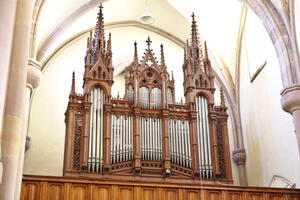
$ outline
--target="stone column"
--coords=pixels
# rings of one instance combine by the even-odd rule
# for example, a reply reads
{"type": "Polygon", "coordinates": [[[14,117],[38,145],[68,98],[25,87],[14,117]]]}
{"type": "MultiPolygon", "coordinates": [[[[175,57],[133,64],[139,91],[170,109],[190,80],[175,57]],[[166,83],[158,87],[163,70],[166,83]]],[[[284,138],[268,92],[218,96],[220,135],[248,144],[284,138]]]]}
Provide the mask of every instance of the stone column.
{"type": "MultiPolygon", "coordinates": [[[[16,8],[16,1],[18,0],[1,0],[0,3],[0,48],[1,46],[0,55],[0,109],[0,137],[1,139],[2,125],[3,113],[4,109],[7,81],[9,66],[11,49],[11,45],[13,36],[13,32],[15,16],[16,8]]],[[[0,183],[1,185],[2,177],[2,173],[3,169],[1,159],[1,142],[0,144],[0,183]]]]}
{"type": "Polygon", "coordinates": [[[24,160],[25,146],[26,139],[28,127],[28,122],[30,106],[30,101],[31,95],[34,89],[39,85],[41,76],[42,76],[41,67],[40,63],[34,60],[29,60],[27,70],[27,80],[24,105],[25,105],[24,116],[23,115],[24,122],[22,126],[22,130],[21,141],[19,151],[18,167],[16,185],[15,196],[14,200],[19,200],[20,198],[21,187],[23,171],[24,160]]]}
{"type": "Polygon", "coordinates": [[[17,177],[19,153],[22,133],[23,129],[25,106],[25,95],[27,71],[26,69],[29,55],[29,44],[31,27],[32,13],[35,0],[18,0],[16,10],[14,30],[11,54],[8,80],[7,84],[6,105],[4,110],[2,136],[1,140],[2,146],[3,178],[2,183],[0,186],[0,200],[13,200],[15,196],[17,177]]]}
{"type": "Polygon", "coordinates": [[[233,161],[237,164],[239,176],[240,185],[245,186],[247,186],[248,185],[246,173],[245,160],[246,162],[246,154],[245,149],[241,148],[242,149],[237,149],[233,151],[233,161]]]}
{"type": "Polygon", "coordinates": [[[299,156],[300,154],[300,84],[297,84],[293,85],[284,89],[281,93],[282,97],[281,102],[283,110],[289,113],[293,116],[293,120],[295,128],[295,130],[298,146],[299,156]]]}

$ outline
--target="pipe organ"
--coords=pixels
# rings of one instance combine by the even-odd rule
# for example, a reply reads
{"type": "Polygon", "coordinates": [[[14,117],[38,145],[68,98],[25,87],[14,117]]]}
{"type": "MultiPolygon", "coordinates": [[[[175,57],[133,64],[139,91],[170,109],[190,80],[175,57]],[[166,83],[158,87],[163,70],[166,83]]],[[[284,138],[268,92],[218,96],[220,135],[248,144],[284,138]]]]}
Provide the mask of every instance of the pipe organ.
{"type": "Polygon", "coordinates": [[[232,183],[231,166],[227,130],[227,120],[228,116],[223,93],[221,90],[221,105],[214,105],[214,77],[208,55],[206,43],[201,47],[197,31],[197,25],[193,15],[191,39],[187,42],[184,52],[184,62],[182,67],[184,78],[184,90],[185,102],[175,103],[175,87],[173,73],[170,78],[165,61],[163,44],[160,48],[160,61],[155,57],[152,49],[150,37],[146,40],[147,46],[143,58],[139,60],[136,41],[134,45],[134,56],[132,66],[125,72],[125,94],[123,98],[119,97],[115,98],[111,96],[111,89],[114,82],[113,77],[111,34],[106,41],[104,35],[102,6],[100,6],[95,33],[91,32],[87,42],[83,80],[83,94],[76,94],[75,89],[75,74],[73,73],[72,84],[67,111],[65,115],[66,131],[64,169],[64,176],[97,178],[123,180],[160,181],[195,183],[203,181],[212,182],[232,183]]]}

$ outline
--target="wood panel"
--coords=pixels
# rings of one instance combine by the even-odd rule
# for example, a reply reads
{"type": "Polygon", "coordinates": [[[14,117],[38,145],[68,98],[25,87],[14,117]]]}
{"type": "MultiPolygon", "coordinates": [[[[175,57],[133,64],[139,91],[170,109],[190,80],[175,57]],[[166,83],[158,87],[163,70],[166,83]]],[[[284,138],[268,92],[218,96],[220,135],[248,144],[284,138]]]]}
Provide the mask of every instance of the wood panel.
{"type": "Polygon", "coordinates": [[[247,199],[252,200],[264,200],[263,195],[262,193],[250,193],[249,192],[248,197],[247,199]]]}
{"type": "Polygon", "coordinates": [[[63,200],[64,198],[64,184],[50,183],[49,184],[47,188],[47,200],[63,200]]]}
{"type": "Polygon", "coordinates": [[[221,191],[211,191],[209,190],[206,192],[207,196],[206,194],[206,199],[211,200],[221,200],[222,198],[222,196],[221,191]]]}
{"type": "Polygon", "coordinates": [[[80,184],[74,184],[73,186],[72,184],[71,191],[71,199],[81,200],[85,200],[89,199],[88,192],[88,185],[80,184]]]}
{"type": "Polygon", "coordinates": [[[178,200],[178,190],[174,189],[165,189],[164,192],[164,200],[178,200]]]}
{"type": "Polygon", "coordinates": [[[200,190],[187,190],[185,191],[184,200],[201,200],[201,195],[200,197],[201,193],[200,195],[200,190]]]}
{"type": "Polygon", "coordinates": [[[111,198],[111,194],[110,196],[111,191],[110,190],[110,186],[96,186],[93,188],[92,195],[91,199],[94,200],[110,200],[111,198]]]}
{"type": "Polygon", "coordinates": [[[154,188],[142,188],[142,199],[145,200],[156,200],[157,198],[156,193],[156,189],[154,188]]]}
{"type": "Polygon", "coordinates": [[[243,199],[242,196],[242,192],[234,192],[230,191],[226,193],[226,197],[227,199],[236,200],[242,200],[243,199]]]}
{"type": "Polygon", "coordinates": [[[39,195],[40,187],[39,183],[30,182],[26,182],[28,183],[22,184],[22,191],[21,198],[25,200],[37,200],[39,199],[39,195]]]}
{"type": "Polygon", "coordinates": [[[57,177],[34,177],[24,178],[22,185],[21,200],[203,200],[201,199],[210,200],[300,200],[300,189],[261,188],[257,187],[241,187],[226,185],[195,185],[163,183],[155,183],[116,181],[93,180],[57,177]]]}
{"type": "Polygon", "coordinates": [[[127,187],[121,186],[123,187],[119,187],[118,198],[118,200],[134,200],[133,189],[133,187],[127,187]]]}

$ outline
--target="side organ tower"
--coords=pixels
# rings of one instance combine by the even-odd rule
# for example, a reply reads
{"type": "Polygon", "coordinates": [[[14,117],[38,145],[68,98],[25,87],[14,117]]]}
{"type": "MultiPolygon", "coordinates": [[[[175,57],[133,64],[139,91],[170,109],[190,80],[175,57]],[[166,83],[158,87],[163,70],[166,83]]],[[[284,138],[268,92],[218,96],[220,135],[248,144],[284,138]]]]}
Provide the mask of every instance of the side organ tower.
{"type": "Polygon", "coordinates": [[[169,75],[165,61],[163,44],[160,48],[160,63],[151,49],[151,41],[149,37],[146,41],[147,47],[143,56],[139,61],[136,41],[134,45],[134,56],[132,66],[125,76],[125,94],[123,98],[111,96],[111,88],[113,84],[113,75],[111,39],[111,35],[105,40],[102,6],[100,6],[94,36],[91,32],[87,42],[83,88],[83,95],[75,93],[75,74],[73,73],[72,84],[67,111],[65,112],[66,131],[64,167],[64,176],[97,178],[103,179],[153,181],[163,181],[193,183],[203,181],[210,183],[217,182],[232,183],[231,167],[227,128],[227,109],[225,105],[223,92],[221,90],[221,105],[217,106],[214,103],[214,77],[207,50],[206,43],[202,49],[198,36],[196,23],[193,15],[191,38],[185,48],[183,70],[185,103],[175,103],[175,90],[173,74],[169,75]]]}

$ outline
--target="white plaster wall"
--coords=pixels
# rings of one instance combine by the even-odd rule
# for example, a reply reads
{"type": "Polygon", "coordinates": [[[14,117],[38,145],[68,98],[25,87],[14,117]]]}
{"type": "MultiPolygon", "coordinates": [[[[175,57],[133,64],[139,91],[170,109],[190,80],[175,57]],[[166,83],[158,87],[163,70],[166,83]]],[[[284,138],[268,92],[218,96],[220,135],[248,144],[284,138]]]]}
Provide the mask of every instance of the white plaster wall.
{"type": "MultiPolygon", "coordinates": [[[[253,83],[250,82],[249,69],[253,67],[247,65],[254,62],[249,62],[250,57],[247,56],[247,51],[256,51],[253,46],[248,47],[246,52],[245,43],[243,43],[241,62],[240,89],[240,101],[242,125],[247,155],[247,159],[246,164],[248,181],[250,186],[268,186],[273,176],[278,175],[282,176],[294,183],[300,186],[300,163],[292,117],[281,109],[280,97],[280,92],[282,89],[282,84],[280,74],[280,70],[275,50],[272,45],[271,40],[265,31],[264,37],[267,42],[264,49],[267,59],[267,64],[256,78],[253,83]]],[[[257,27],[253,29],[253,34],[257,34],[257,30],[263,28],[258,19],[251,17],[247,20],[257,20],[257,27]]],[[[257,42],[253,39],[253,43],[257,42]]]]}
{"type": "MultiPolygon", "coordinates": [[[[40,85],[35,92],[32,103],[28,134],[31,138],[31,146],[25,156],[24,174],[61,176],[63,168],[63,159],[65,134],[64,113],[67,107],[68,97],[71,86],[71,76],[73,69],[76,73],[76,91],[82,91],[83,58],[85,53],[87,36],[83,36],[58,52],[47,64],[43,73],[43,78],[40,85]]],[[[164,43],[165,57],[166,62],[169,72],[174,69],[174,74],[176,89],[176,100],[180,101],[181,96],[183,96],[183,89],[182,85],[183,79],[182,69],[183,55],[183,51],[180,47],[166,39],[156,34],[141,29],[130,27],[125,28],[117,28],[106,31],[112,31],[113,61],[114,65],[123,68],[133,59],[133,44],[135,40],[138,42],[138,52],[140,60],[146,47],[145,40],[149,34],[153,42],[152,46],[159,62],[160,59],[159,44],[164,43]]],[[[115,77],[115,82],[112,89],[112,94],[115,98],[119,92],[121,98],[124,94],[124,73],[115,77]]],[[[231,122],[229,122],[229,129],[231,149],[233,151],[233,143],[231,127],[231,122]]],[[[234,164],[233,171],[235,183],[238,183],[237,171],[234,164]]],[[[220,103],[219,90],[216,91],[216,102],[220,103]]],[[[115,72],[123,70],[115,69],[115,72]]]]}

